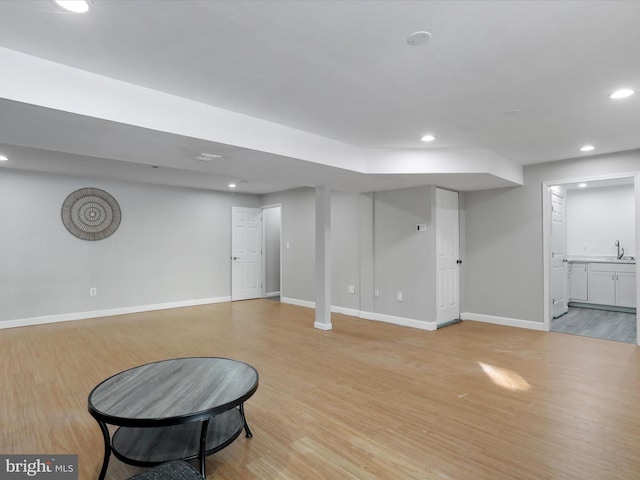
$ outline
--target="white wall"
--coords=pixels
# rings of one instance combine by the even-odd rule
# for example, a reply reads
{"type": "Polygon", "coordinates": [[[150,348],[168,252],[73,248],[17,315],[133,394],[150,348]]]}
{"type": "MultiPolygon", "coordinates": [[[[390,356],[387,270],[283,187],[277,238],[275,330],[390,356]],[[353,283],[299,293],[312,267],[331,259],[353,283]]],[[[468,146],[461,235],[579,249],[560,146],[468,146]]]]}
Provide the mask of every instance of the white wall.
{"type": "Polygon", "coordinates": [[[636,256],[635,243],[635,206],[634,185],[626,185],[572,189],[567,190],[566,199],[567,243],[567,255],[616,256],[618,251],[614,241],[618,240],[626,255],[636,256]]]}
{"type": "Polygon", "coordinates": [[[76,178],[3,169],[0,173],[0,217],[2,221],[2,234],[0,238],[0,322],[63,315],[80,315],[84,312],[99,312],[168,304],[205,302],[230,297],[230,221],[232,205],[258,206],[258,197],[200,190],[76,178]],[[115,197],[122,209],[122,221],[118,230],[106,239],[94,242],[84,241],[72,236],[62,224],[60,211],[63,202],[70,193],[82,187],[95,187],[105,190],[115,197]],[[89,297],[89,288],[97,288],[97,296],[89,297]]]}

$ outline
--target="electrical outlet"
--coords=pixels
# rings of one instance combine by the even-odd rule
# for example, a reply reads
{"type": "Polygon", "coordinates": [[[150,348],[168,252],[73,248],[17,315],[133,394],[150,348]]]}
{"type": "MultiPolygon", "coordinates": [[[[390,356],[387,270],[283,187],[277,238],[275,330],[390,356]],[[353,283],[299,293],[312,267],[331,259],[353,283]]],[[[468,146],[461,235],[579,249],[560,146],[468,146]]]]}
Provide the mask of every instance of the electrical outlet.
{"type": "Polygon", "coordinates": [[[97,296],[97,288],[90,288],[89,293],[90,296],[97,296]]]}
{"type": "Polygon", "coordinates": [[[403,293],[402,291],[398,291],[397,294],[397,300],[398,302],[402,302],[403,300],[403,293]]]}
{"type": "Polygon", "coordinates": [[[380,292],[379,289],[375,289],[374,291],[374,295],[375,297],[379,297],[380,296],[380,292]]]}
{"type": "Polygon", "coordinates": [[[348,293],[351,294],[355,294],[355,286],[351,285],[349,285],[348,288],[348,293]]]}

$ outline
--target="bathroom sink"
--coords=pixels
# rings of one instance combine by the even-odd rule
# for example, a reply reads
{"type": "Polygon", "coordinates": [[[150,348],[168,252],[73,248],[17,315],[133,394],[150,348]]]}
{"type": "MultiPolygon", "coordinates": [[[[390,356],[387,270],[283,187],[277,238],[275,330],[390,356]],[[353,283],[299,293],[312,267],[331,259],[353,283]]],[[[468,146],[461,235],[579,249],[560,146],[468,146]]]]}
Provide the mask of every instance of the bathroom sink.
{"type": "Polygon", "coordinates": [[[636,257],[632,256],[624,256],[619,259],[615,256],[570,256],[566,259],[570,262],[593,263],[613,263],[636,264],[636,257]]]}

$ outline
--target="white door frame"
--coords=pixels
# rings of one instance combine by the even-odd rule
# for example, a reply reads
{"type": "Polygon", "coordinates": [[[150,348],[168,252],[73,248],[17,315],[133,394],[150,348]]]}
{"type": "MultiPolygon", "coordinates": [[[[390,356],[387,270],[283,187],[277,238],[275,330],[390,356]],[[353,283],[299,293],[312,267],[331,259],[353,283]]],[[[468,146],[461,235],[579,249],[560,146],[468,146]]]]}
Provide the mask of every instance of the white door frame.
{"type": "Polygon", "coordinates": [[[264,210],[272,208],[280,208],[281,220],[279,228],[280,230],[280,260],[279,267],[280,271],[279,280],[279,287],[280,297],[282,297],[282,255],[283,251],[282,244],[282,235],[283,231],[282,226],[282,203],[275,203],[277,204],[262,205],[261,209],[263,213],[262,218],[262,251],[264,252],[262,258],[262,298],[266,298],[266,263],[267,259],[266,248],[266,230],[264,227],[264,210]]]}
{"type": "MultiPolygon", "coordinates": [[[[550,187],[556,185],[561,185],[575,183],[626,178],[634,178],[635,206],[636,253],[637,256],[640,251],[640,172],[632,172],[630,173],[624,173],[554,180],[547,180],[542,182],[542,198],[543,242],[543,306],[544,330],[550,331],[552,304],[551,283],[550,279],[551,273],[551,264],[550,259],[551,249],[551,224],[550,187]]],[[[640,346],[640,316],[636,314],[637,330],[637,336],[636,343],[640,346]]],[[[636,300],[640,299],[640,282],[636,282],[636,300]]]]}

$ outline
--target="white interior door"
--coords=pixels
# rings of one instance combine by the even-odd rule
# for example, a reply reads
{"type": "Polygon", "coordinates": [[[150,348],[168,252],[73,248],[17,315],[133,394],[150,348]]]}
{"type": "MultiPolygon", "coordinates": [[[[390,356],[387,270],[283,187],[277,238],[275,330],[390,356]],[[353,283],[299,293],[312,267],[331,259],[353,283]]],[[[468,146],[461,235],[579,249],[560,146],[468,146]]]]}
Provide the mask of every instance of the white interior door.
{"type": "Polygon", "coordinates": [[[565,221],[564,196],[558,192],[551,190],[551,215],[552,219],[551,238],[552,247],[551,260],[551,264],[552,308],[552,312],[553,318],[557,318],[568,311],[567,293],[567,273],[566,250],[566,225],[565,221]]]}
{"type": "Polygon", "coordinates": [[[231,295],[231,300],[243,300],[261,297],[262,237],[261,209],[248,207],[232,207],[232,240],[231,263],[232,284],[231,295]]]}
{"type": "Polygon", "coordinates": [[[436,285],[437,307],[436,320],[438,325],[458,319],[460,314],[459,301],[459,226],[458,193],[452,191],[436,188],[436,206],[435,219],[436,241],[436,285]]]}

